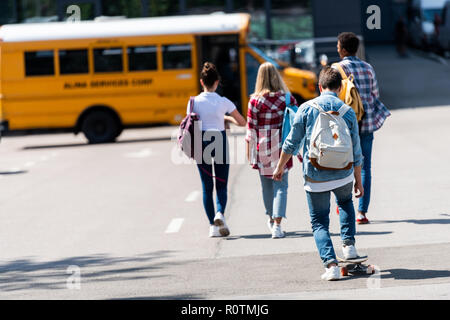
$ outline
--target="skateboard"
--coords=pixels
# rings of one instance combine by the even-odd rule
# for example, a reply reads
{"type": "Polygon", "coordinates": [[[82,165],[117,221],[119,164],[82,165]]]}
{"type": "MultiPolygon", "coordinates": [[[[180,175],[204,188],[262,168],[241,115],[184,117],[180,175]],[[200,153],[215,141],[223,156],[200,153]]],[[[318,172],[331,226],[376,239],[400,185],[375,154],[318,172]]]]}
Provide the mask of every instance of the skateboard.
{"type": "Polygon", "coordinates": [[[341,266],[340,270],[342,276],[348,276],[349,272],[351,274],[357,274],[361,275],[366,274],[374,274],[375,272],[375,267],[372,265],[366,265],[362,263],[368,260],[368,255],[363,255],[365,256],[359,256],[355,258],[351,259],[345,259],[338,257],[337,258],[338,261],[341,266]]]}

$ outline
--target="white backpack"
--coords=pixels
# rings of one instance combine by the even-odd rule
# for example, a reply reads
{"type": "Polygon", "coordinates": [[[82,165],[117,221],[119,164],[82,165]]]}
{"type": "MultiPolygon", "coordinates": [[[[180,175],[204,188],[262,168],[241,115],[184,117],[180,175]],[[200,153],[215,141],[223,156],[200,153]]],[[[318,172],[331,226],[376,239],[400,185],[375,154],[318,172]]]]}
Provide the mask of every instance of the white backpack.
{"type": "Polygon", "coordinates": [[[351,108],[345,104],[337,111],[324,111],[317,103],[313,102],[312,106],[319,110],[319,114],[314,125],[311,136],[309,152],[309,157],[313,166],[321,170],[349,170],[353,165],[353,144],[349,129],[343,117],[351,108]]]}

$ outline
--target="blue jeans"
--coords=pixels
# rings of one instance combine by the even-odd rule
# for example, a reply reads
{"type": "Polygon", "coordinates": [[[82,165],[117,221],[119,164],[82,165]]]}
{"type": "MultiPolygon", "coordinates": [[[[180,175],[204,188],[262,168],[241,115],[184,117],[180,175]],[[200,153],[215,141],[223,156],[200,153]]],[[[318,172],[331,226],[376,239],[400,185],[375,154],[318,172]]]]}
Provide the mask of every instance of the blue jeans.
{"type": "Polygon", "coordinates": [[[337,263],[336,257],[329,231],[330,197],[331,191],[335,195],[337,204],[339,208],[339,215],[341,231],[341,237],[343,245],[354,245],[356,228],[355,223],[355,213],[353,205],[352,194],[353,182],[330,191],[314,193],[306,191],[306,196],[310,214],[313,233],[316,245],[319,251],[320,257],[325,267],[332,263],[337,263]]]}
{"type": "Polygon", "coordinates": [[[359,199],[358,211],[365,213],[368,211],[370,201],[371,191],[371,162],[373,142],[374,137],[373,133],[361,133],[360,136],[360,141],[363,157],[363,163],[361,172],[362,182],[364,190],[364,196],[359,199]]]}
{"type": "Polygon", "coordinates": [[[224,148],[220,150],[205,150],[210,144],[214,142],[214,139],[202,143],[202,150],[203,158],[201,162],[196,164],[201,178],[203,194],[203,205],[209,221],[211,225],[213,225],[216,211],[214,205],[214,185],[216,190],[216,198],[217,212],[224,214],[227,202],[227,186],[229,171],[229,159],[227,140],[225,131],[222,131],[219,137],[222,139],[223,144],[218,144],[224,148]]]}
{"type": "Polygon", "coordinates": [[[284,173],[281,181],[277,181],[265,176],[261,175],[260,176],[264,205],[266,210],[266,214],[273,219],[278,218],[285,218],[286,216],[287,199],[288,179],[288,173],[284,173]]]}

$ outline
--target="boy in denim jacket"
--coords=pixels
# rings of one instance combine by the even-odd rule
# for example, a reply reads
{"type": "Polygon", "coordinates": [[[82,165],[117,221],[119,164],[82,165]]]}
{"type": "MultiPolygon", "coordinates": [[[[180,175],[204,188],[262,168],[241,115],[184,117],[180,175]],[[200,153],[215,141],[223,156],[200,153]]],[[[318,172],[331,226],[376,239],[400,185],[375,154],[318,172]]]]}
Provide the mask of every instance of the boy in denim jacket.
{"type": "Polygon", "coordinates": [[[283,145],[279,162],[273,176],[276,181],[280,179],[285,165],[299,145],[303,145],[303,173],[304,183],[314,237],[320,256],[325,268],[325,272],[321,278],[325,280],[336,280],[340,278],[340,271],[338,267],[335,253],[329,231],[330,195],[332,191],[335,195],[340,215],[341,234],[343,255],[347,259],[354,258],[358,256],[355,246],[355,214],[352,197],[353,181],[357,199],[364,194],[361,177],[362,154],[360,144],[358,124],[354,111],[350,110],[342,116],[350,132],[353,146],[353,165],[350,169],[334,170],[325,170],[317,168],[312,164],[309,158],[309,151],[311,135],[314,125],[319,114],[319,110],[313,107],[312,103],[316,103],[325,111],[337,111],[342,107],[343,103],[338,97],[341,87],[342,78],[338,71],[330,67],[326,67],[320,72],[319,81],[320,96],[301,105],[295,116],[295,120],[290,132],[283,145]]]}

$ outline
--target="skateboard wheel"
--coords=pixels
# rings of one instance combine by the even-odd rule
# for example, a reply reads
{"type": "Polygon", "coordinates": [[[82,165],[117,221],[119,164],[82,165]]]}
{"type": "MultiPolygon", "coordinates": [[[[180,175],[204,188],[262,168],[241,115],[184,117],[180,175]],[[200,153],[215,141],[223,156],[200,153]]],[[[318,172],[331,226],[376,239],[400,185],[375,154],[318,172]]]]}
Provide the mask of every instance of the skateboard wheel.
{"type": "Polygon", "coordinates": [[[348,276],[348,269],[345,267],[341,267],[341,268],[340,272],[341,270],[341,275],[344,276],[348,276]]]}
{"type": "Polygon", "coordinates": [[[375,273],[375,269],[373,265],[369,265],[367,268],[367,273],[369,274],[373,274],[375,273]]]}

